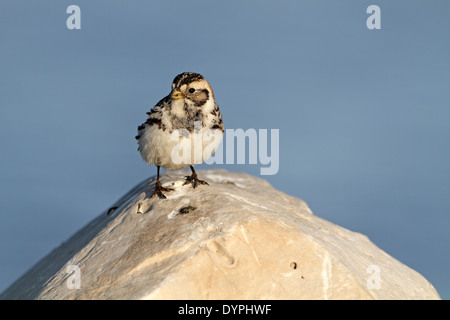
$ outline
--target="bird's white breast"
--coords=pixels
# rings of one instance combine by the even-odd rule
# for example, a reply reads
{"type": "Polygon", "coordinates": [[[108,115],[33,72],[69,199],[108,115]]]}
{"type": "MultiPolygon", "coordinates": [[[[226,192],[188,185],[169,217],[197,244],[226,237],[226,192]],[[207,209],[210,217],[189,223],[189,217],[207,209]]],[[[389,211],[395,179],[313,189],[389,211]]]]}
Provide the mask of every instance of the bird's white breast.
{"type": "MultiPolygon", "coordinates": [[[[223,137],[223,133],[221,129],[211,129],[213,125],[211,111],[214,110],[215,104],[214,100],[210,99],[202,108],[203,116],[203,123],[196,124],[195,128],[198,129],[190,132],[184,128],[173,128],[170,122],[170,118],[168,114],[163,112],[161,121],[165,125],[164,129],[157,125],[147,125],[140,134],[139,145],[139,150],[144,161],[148,163],[163,167],[168,170],[175,170],[182,169],[190,165],[194,165],[199,164],[207,160],[215,151],[219,145],[223,137]]],[[[181,100],[173,104],[172,103],[171,112],[179,117],[184,115],[184,104],[181,100]]]]}

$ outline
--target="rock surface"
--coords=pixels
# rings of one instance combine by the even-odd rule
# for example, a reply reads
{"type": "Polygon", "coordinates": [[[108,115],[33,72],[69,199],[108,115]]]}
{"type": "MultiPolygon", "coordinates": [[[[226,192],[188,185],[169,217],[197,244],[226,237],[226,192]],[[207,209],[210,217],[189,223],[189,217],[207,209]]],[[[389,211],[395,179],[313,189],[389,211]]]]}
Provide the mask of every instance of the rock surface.
{"type": "Polygon", "coordinates": [[[440,299],[438,293],[424,277],[379,249],[364,235],[350,231],[315,216],[304,202],[273,189],[266,181],[240,173],[231,173],[221,170],[198,171],[199,178],[207,180],[211,186],[202,185],[194,189],[189,185],[183,186],[185,171],[162,175],[163,186],[171,186],[176,190],[166,194],[169,199],[163,200],[146,198],[153,190],[154,178],[139,184],[115,204],[118,208],[111,214],[103,213],[44,258],[0,295],[0,299],[440,299]]]}

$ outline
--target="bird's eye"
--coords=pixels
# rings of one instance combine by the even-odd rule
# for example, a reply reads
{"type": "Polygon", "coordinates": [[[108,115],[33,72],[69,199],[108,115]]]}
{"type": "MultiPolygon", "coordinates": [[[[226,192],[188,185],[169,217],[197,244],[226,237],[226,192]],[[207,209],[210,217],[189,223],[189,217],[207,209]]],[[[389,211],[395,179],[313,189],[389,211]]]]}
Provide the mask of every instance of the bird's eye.
{"type": "Polygon", "coordinates": [[[194,88],[190,88],[189,91],[189,93],[194,93],[195,91],[195,89],[194,88]]]}

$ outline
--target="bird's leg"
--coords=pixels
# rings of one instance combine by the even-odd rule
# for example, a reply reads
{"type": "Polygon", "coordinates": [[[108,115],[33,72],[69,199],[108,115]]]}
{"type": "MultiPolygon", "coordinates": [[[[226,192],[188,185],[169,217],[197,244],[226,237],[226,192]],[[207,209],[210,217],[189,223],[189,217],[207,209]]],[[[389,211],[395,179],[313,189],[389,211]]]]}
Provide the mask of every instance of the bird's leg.
{"type": "Polygon", "coordinates": [[[168,191],[173,191],[173,189],[169,188],[164,188],[161,183],[159,179],[160,171],[160,166],[157,166],[157,179],[155,184],[155,188],[154,192],[151,197],[153,197],[157,196],[161,199],[166,199],[166,196],[161,192],[163,191],[167,192],[168,191]]]}
{"type": "Polygon", "coordinates": [[[192,185],[195,189],[198,184],[202,184],[209,185],[207,182],[202,180],[198,179],[197,175],[192,165],[190,166],[192,173],[192,175],[186,177],[186,181],[184,184],[184,185],[189,183],[189,181],[192,185]]]}

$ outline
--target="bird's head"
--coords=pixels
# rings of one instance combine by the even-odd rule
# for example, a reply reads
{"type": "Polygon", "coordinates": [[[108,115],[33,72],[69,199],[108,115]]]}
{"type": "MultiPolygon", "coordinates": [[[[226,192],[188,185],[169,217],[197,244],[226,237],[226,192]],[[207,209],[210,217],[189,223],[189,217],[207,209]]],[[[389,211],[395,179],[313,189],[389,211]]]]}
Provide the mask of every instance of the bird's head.
{"type": "Polygon", "coordinates": [[[190,104],[200,107],[204,106],[208,102],[214,103],[214,94],[210,84],[206,81],[202,75],[195,73],[188,72],[184,72],[176,76],[173,81],[172,86],[172,90],[169,96],[174,100],[179,100],[183,99],[190,104]]]}

